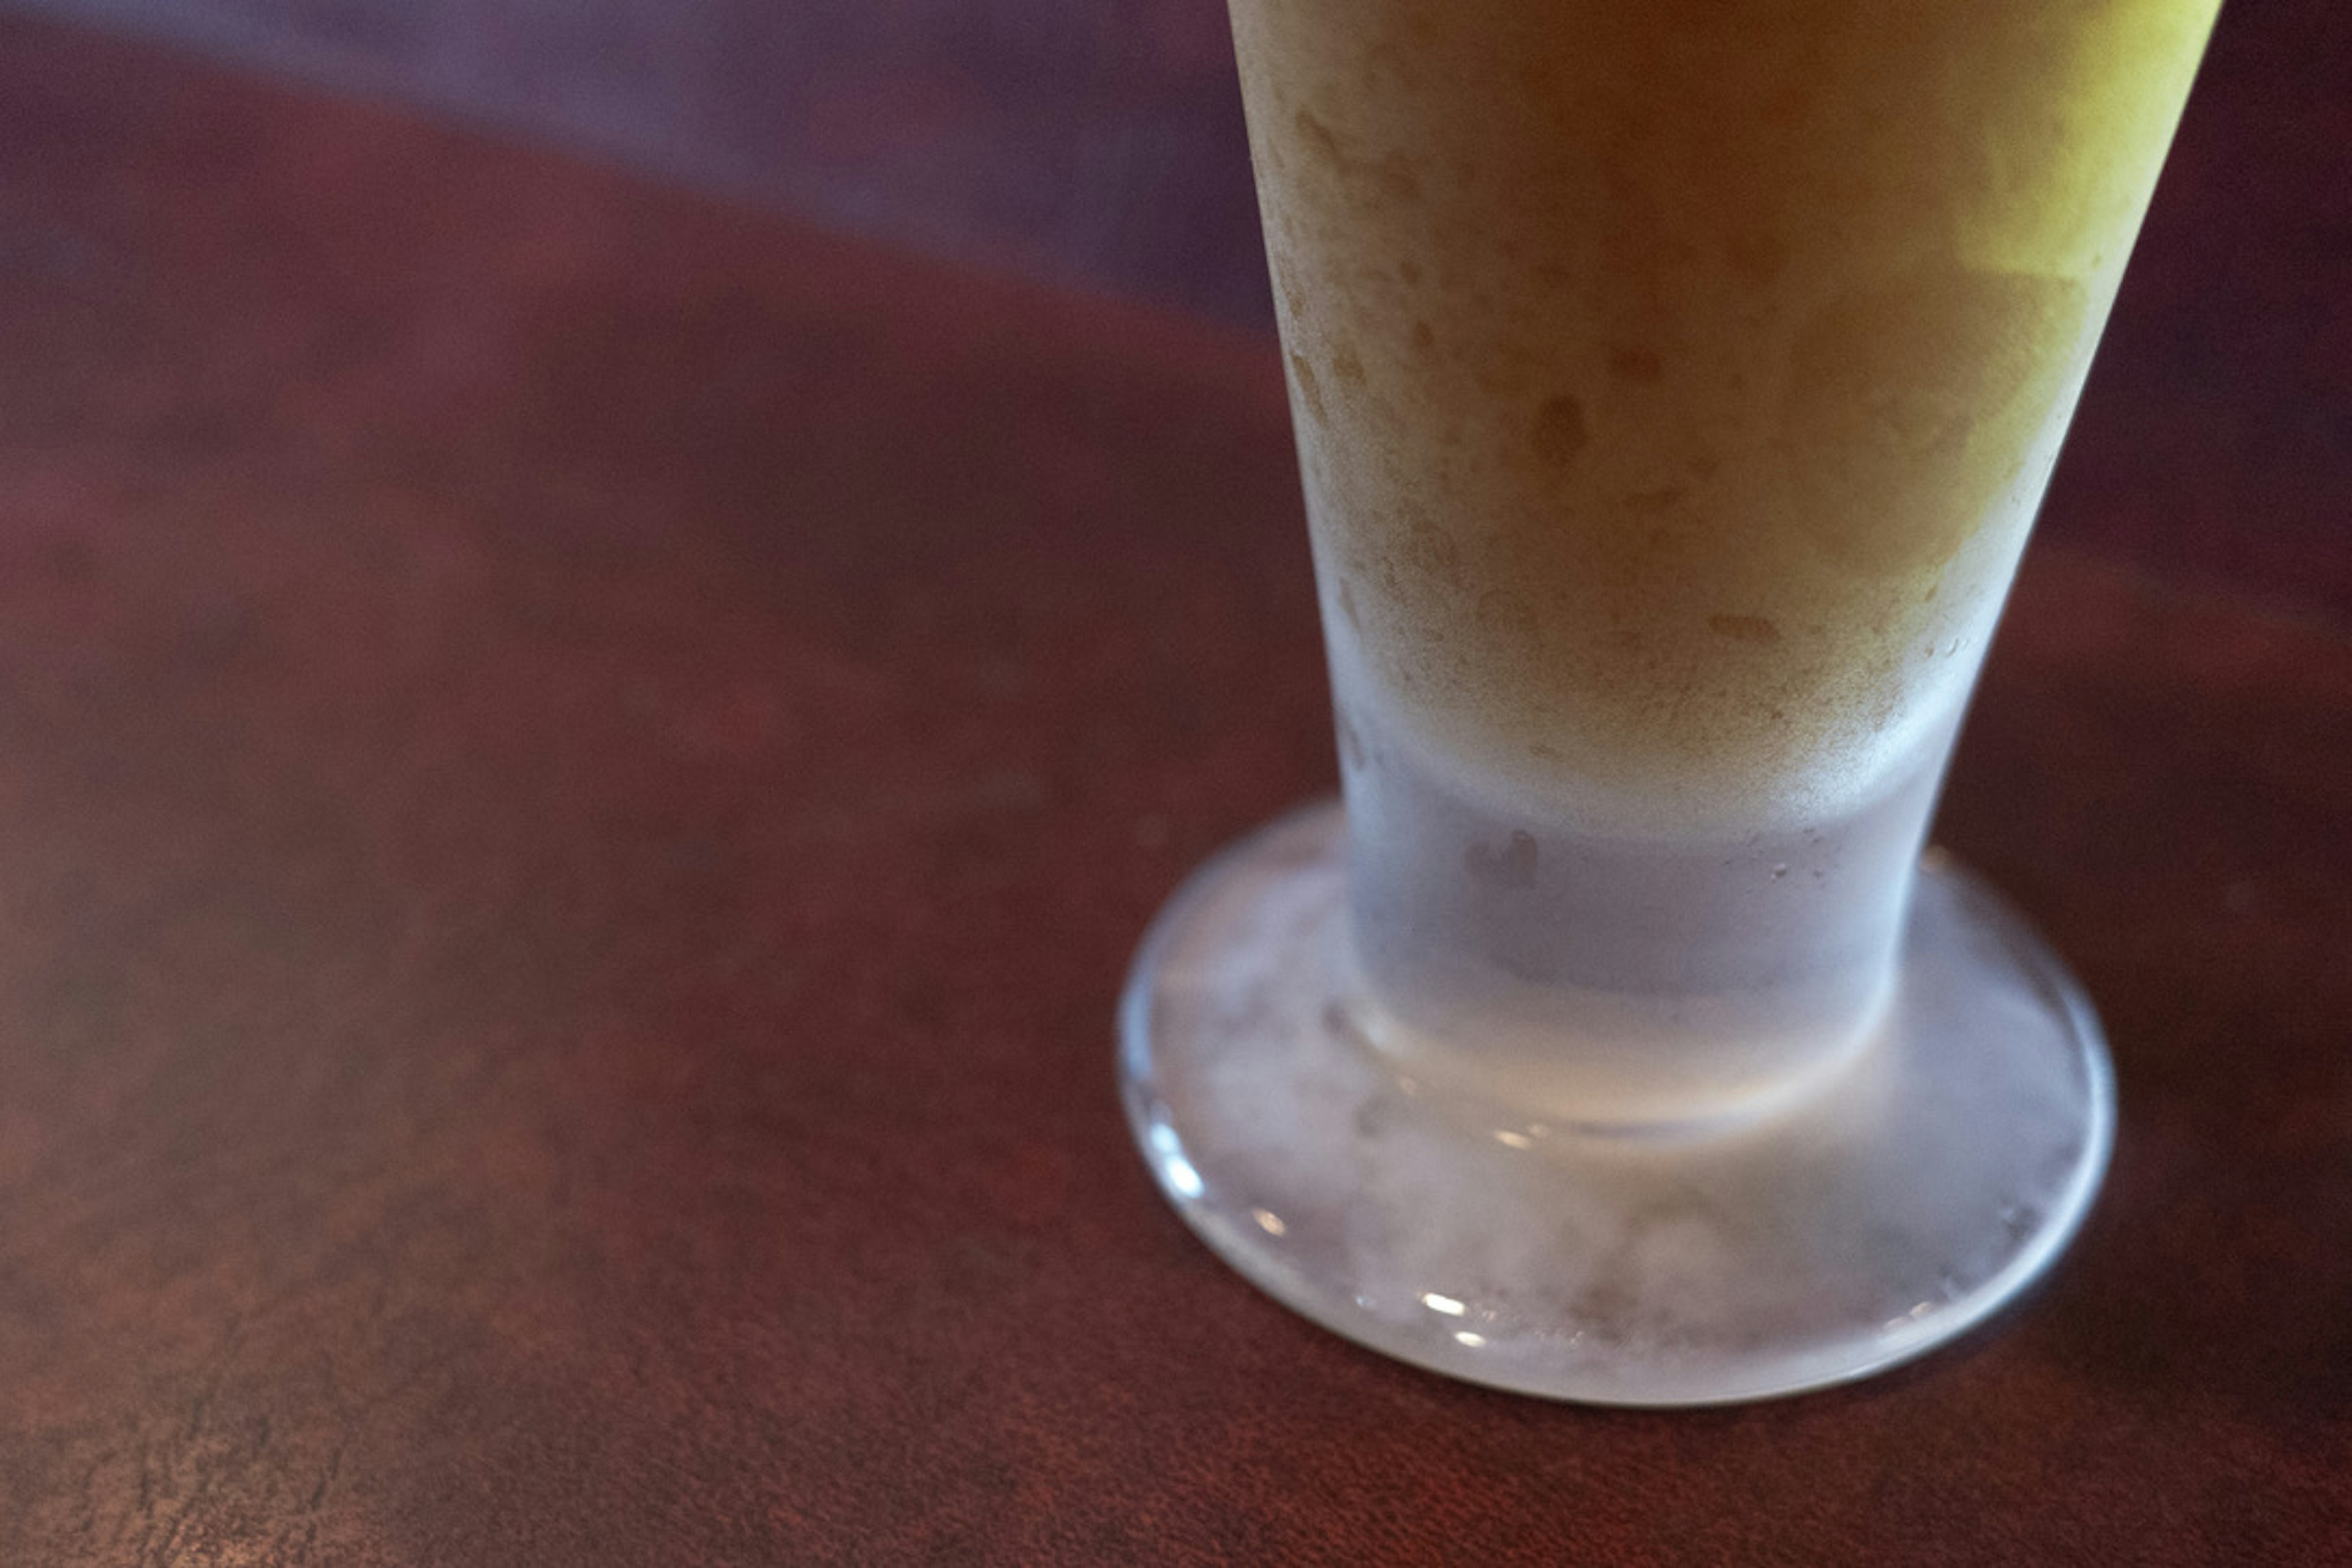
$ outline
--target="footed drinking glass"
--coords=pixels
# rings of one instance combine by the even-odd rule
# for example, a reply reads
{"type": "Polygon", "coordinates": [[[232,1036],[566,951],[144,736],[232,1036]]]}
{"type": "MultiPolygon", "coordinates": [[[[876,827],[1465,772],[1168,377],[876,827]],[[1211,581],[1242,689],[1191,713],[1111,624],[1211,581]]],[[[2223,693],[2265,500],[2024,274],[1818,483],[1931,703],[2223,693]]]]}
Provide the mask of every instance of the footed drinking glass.
{"type": "Polygon", "coordinates": [[[2096,1018],[2063,965],[1990,890],[1922,843],[1962,713],[2212,20],[2217,0],[1231,0],[1332,673],[1345,801],[1281,819],[1197,871],[1146,938],[1121,1005],[1122,1078],[1134,1131],[1168,1198],[1221,1257],[1286,1305],[1372,1349],[1475,1382],[1585,1402],[1680,1405],[1763,1397],[1862,1376],[1937,1345],[1994,1311],[2059,1255],[2095,1194],[2111,1144],[2115,1093],[2096,1018]]]}

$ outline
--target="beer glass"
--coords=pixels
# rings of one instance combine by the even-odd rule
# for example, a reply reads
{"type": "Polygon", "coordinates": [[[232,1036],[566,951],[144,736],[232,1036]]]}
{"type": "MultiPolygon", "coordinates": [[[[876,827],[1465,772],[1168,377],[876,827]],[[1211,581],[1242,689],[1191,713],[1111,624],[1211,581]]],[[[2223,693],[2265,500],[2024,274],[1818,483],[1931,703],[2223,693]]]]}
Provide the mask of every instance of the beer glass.
{"type": "Polygon", "coordinates": [[[1122,1081],[1136,1135],[1168,1198],[1221,1257],[1286,1305],[1373,1349],[1477,1383],[1602,1404],[1680,1405],[1759,1398],[1861,1376],[1927,1350],[1993,1312],[2062,1251],[2095,1194],[2111,1144],[2114,1091],[2096,1018],[2058,959],[1979,881],[1921,845],[1962,713],[2214,16],[2206,0],[1231,0],[1335,695],[1344,800],[1280,820],[1196,872],[1145,940],[1121,1006],[1122,1081]]]}

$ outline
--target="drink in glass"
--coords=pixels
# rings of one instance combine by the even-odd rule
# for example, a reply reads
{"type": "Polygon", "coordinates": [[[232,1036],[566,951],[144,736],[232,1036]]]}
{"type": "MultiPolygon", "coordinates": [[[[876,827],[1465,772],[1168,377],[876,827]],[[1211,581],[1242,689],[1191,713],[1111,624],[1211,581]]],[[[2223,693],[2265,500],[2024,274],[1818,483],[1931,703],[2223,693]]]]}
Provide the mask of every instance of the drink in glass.
{"type": "Polygon", "coordinates": [[[1173,903],[1139,960],[1123,1021],[1129,1109],[1164,1187],[1213,1246],[1285,1301],[1369,1344],[1466,1377],[1575,1398],[1668,1404],[1749,1397],[1857,1375],[1924,1349],[1984,1316],[2056,1255],[2097,1185],[2113,1100],[2095,1022],[2053,956],[1956,869],[1919,874],[1921,840],[1959,720],[2208,33],[2218,0],[1990,0],[1892,7],[1847,0],[1231,0],[1332,668],[1347,812],[1291,818],[1212,866],[1173,903]]]}

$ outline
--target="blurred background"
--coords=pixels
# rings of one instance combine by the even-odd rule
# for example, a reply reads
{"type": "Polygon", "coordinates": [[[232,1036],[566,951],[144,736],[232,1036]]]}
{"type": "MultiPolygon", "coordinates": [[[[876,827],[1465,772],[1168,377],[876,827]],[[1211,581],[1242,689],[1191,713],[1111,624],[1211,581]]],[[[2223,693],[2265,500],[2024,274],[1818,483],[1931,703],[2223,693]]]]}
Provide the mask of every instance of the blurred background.
{"type": "MultiPolygon", "coordinates": [[[[1259,333],[1271,320],[1222,0],[0,0],[0,10],[37,13],[187,47],[219,59],[625,163],[664,178],[956,261],[1112,294],[1259,333]]],[[[2095,379],[2080,433],[2053,489],[2047,531],[2159,570],[2218,578],[2291,609],[2352,619],[2352,8],[2334,0],[2229,0],[2095,379]],[[2104,454],[2179,453],[2160,475],[2104,454]],[[2098,389],[2125,377],[2145,395],[2103,401],[2098,389]],[[2087,510],[2069,502],[2086,485],[2112,504],[2087,510]]]]}
{"type": "Polygon", "coordinates": [[[0,0],[0,9],[41,13],[165,40],[341,90],[393,100],[613,157],[674,179],[926,251],[1139,296],[1236,323],[1271,323],[1223,0],[0,0]]]}

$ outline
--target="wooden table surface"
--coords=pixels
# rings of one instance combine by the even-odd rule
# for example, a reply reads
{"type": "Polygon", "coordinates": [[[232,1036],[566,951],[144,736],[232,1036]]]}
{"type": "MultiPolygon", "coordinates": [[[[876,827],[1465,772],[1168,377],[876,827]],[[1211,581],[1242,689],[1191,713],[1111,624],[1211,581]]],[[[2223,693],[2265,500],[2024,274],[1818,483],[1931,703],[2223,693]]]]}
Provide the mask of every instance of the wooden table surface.
{"type": "MultiPolygon", "coordinates": [[[[69,30],[0,22],[0,1564],[2346,1563],[2352,1548],[2352,646],[2320,598],[2301,620],[2237,598],[2220,578],[2111,563],[2084,545],[2290,498],[2305,525],[2352,511],[2344,367],[2312,353],[2311,465],[2223,468],[2251,382],[2184,424],[2162,379],[2101,372],[2041,552],[2028,566],[1954,774],[1941,836],[1998,879],[2075,962],[2110,1025],[2124,1097],[2116,1167],[2086,1234],[2046,1288],[1960,1345],[1863,1386],[1739,1410],[1676,1415],[1582,1411],[1459,1386],[1369,1355],[1293,1318],[1215,1263],[1156,1197],[1112,1092],[1111,1007],[1136,937],[1177,879],[1212,848],[1333,780],[1326,695],[1276,357],[1259,339],[908,260],[387,112],[303,98],[69,30]]],[[[2162,287],[2127,296],[2126,369],[2210,319],[2162,287]]],[[[2309,303],[2304,331],[2346,342],[2342,295],[2309,303]]]]}

